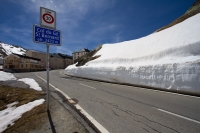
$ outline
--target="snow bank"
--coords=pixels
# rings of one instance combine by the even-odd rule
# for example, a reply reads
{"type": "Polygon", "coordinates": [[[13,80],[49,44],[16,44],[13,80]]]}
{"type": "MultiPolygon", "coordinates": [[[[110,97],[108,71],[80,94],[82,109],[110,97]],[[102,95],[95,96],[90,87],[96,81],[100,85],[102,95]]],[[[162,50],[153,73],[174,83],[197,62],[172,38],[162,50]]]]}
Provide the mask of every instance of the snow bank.
{"type": "Polygon", "coordinates": [[[35,107],[43,103],[44,103],[45,100],[43,99],[39,99],[41,100],[36,100],[32,102],[25,104],[16,108],[17,107],[12,107],[18,103],[19,102],[15,102],[11,104],[7,105],[7,109],[6,109],[2,111],[0,111],[0,132],[2,132],[7,129],[8,124],[9,125],[13,125],[15,121],[19,119],[20,117],[21,119],[22,114],[28,111],[29,111],[35,107]]]}
{"type": "Polygon", "coordinates": [[[31,88],[38,91],[42,91],[42,89],[41,88],[35,80],[30,78],[23,78],[18,80],[19,81],[21,81],[29,85],[30,87],[31,88]]]}
{"type": "Polygon", "coordinates": [[[15,78],[13,74],[1,71],[0,72],[0,81],[12,80],[16,80],[16,76],[15,78]]]}
{"type": "Polygon", "coordinates": [[[75,67],[75,65],[70,66],[65,69],[65,73],[69,75],[77,76],[96,79],[108,81],[126,83],[130,84],[141,85],[165,89],[183,91],[196,93],[200,93],[200,37],[199,39],[200,31],[200,26],[198,22],[200,22],[200,14],[198,14],[174,26],[159,32],[151,34],[145,37],[139,39],[113,44],[104,44],[102,47],[94,56],[101,55],[100,57],[92,61],[88,62],[85,66],[79,67],[75,67]]]}

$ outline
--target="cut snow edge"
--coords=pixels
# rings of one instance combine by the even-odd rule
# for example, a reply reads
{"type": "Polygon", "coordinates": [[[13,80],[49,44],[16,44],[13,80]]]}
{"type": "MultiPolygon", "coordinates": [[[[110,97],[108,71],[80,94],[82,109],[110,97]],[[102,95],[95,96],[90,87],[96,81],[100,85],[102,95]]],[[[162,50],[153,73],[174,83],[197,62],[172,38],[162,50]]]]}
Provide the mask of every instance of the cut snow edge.
{"type": "Polygon", "coordinates": [[[93,56],[100,55],[102,56],[95,60],[88,62],[85,66],[79,67],[72,65],[65,69],[65,73],[69,75],[93,79],[106,81],[123,83],[136,85],[141,86],[146,86],[168,90],[183,92],[194,93],[199,94],[200,92],[200,41],[199,37],[200,33],[200,25],[196,22],[200,22],[200,14],[198,14],[174,26],[160,32],[156,33],[150,35],[136,40],[130,41],[110,45],[106,44],[93,56]]]}

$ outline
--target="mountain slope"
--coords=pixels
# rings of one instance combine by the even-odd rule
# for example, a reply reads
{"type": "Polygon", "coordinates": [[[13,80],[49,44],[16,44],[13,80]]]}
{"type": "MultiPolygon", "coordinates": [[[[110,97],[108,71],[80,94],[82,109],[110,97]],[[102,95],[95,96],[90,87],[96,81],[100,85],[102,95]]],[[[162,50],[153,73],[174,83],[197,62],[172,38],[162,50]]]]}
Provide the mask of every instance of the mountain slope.
{"type": "Polygon", "coordinates": [[[21,47],[8,44],[2,43],[0,43],[0,57],[4,57],[3,58],[10,54],[14,53],[22,55],[25,55],[26,51],[27,50],[21,47]]]}
{"type": "Polygon", "coordinates": [[[199,13],[200,13],[200,0],[196,0],[194,4],[187,10],[185,14],[184,14],[180,17],[171,23],[166,26],[163,27],[155,31],[156,32],[158,32],[173,26],[191,17],[199,13]]]}

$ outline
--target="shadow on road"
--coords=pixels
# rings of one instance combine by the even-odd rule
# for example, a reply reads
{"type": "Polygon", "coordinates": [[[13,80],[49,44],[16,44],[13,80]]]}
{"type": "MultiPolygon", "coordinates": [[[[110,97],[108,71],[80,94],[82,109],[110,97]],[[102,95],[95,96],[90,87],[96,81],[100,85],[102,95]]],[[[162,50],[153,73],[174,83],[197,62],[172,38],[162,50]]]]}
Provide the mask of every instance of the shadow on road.
{"type": "Polygon", "coordinates": [[[88,79],[84,79],[73,77],[60,77],[60,78],[73,80],[79,81],[83,81],[92,82],[94,81],[88,79]]]}
{"type": "Polygon", "coordinates": [[[49,110],[47,110],[48,117],[52,131],[52,133],[56,133],[55,127],[52,120],[51,115],[49,110]]]}

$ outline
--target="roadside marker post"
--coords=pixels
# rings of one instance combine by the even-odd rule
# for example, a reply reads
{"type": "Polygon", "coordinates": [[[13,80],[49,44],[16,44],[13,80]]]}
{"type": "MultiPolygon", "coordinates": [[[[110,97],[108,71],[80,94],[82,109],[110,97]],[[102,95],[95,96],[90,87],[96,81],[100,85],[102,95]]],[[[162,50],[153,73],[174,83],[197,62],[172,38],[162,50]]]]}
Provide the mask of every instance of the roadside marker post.
{"type": "Polygon", "coordinates": [[[49,111],[49,49],[50,45],[57,46],[61,46],[62,42],[61,35],[61,31],[57,30],[56,29],[56,12],[52,10],[42,7],[40,7],[40,26],[36,25],[33,25],[33,42],[37,43],[46,44],[46,50],[47,48],[46,57],[46,62],[47,80],[47,88],[46,93],[47,91],[46,98],[46,110],[49,111]]]}
{"type": "Polygon", "coordinates": [[[46,60],[47,63],[46,64],[47,78],[47,89],[46,100],[46,105],[47,103],[46,108],[46,110],[49,111],[49,45],[46,45],[47,49],[46,60]]]}

